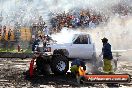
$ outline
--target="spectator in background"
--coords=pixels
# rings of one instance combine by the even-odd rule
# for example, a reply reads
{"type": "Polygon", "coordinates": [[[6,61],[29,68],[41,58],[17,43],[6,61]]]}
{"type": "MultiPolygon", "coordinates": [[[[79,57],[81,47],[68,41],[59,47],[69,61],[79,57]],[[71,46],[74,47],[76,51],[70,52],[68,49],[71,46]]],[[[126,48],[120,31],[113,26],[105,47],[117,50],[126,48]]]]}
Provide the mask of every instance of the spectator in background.
{"type": "Polygon", "coordinates": [[[60,32],[62,28],[63,27],[74,28],[85,27],[92,28],[92,29],[96,27],[98,25],[99,25],[100,22],[102,22],[103,17],[105,20],[104,15],[102,18],[102,15],[101,14],[97,14],[92,12],[90,14],[89,10],[81,10],[78,12],[79,11],[73,12],[72,11],[67,13],[63,12],[65,13],[56,14],[56,16],[51,19],[52,28],[56,31],[57,29],[57,32],[60,32]]]}
{"type": "Polygon", "coordinates": [[[36,38],[32,46],[32,51],[35,51],[35,48],[37,44],[38,46],[41,38],[40,36],[37,38],[36,38]]]}
{"type": "Polygon", "coordinates": [[[11,29],[9,29],[8,34],[8,40],[10,40],[11,34],[11,29]]]}
{"type": "Polygon", "coordinates": [[[46,47],[47,43],[47,41],[46,36],[43,36],[43,41],[44,49],[46,47]]]}
{"type": "Polygon", "coordinates": [[[0,26],[0,36],[2,36],[2,26],[0,26]]]}
{"type": "Polygon", "coordinates": [[[89,27],[90,16],[86,16],[85,21],[84,23],[86,27],[89,27]]]}
{"type": "Polygon", "coordinates": [[[50,22],[53,28],[56,28],[57,23],[56,25],[57,19],[56,17],[53,17],[50,22]]]}
{"type": "Polygon", "coordinates": [[[90,29],[92,29],[96,28],[96,23],[95,25],[96,19],[94,15],[92,15],[90,19],[89,26],[90,29]]]}
{"type": "Polygon", "coordinates": [[[43,49],[44,45],[43,38],[40,34],[39,39],[38,46],[40,50],[40,52],[43,52],[44,47],[43,49]]]}
{"type": "Polygon", "coordinates": [[[2,39],[5,40],[6,32],[6,26],[3,26],[3,34],[2,39]]]}
{"type": "Polygon", "coordinates": [[[92,29],[96,28],[96,26],[93,20],[92,19],[89,23],[89,28],[92,29]]]}
{"type": "Polygon", "coordinates": [[[77,28],[79,25],[80,27],[80,19],[77,17],[75,19],[77,28]]]}
{"type": "Polygon", "coordinates": [[[49,35],[49,30],[46,25],[43,30],[43,31],[45,35],[49,35]]]}

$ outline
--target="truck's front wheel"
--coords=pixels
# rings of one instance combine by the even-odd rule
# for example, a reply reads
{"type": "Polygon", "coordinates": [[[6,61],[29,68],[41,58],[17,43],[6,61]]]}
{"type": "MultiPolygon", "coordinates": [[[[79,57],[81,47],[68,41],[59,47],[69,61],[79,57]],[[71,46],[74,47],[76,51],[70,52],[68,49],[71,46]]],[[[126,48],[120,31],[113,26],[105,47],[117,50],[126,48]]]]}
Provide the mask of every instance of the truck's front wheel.
{"type": "Polygon", "coordinates": [[[51,65],[51,69],[54,74],[64,74],[68,71],[69,67],[69,61],[68,60],[65,56],[59,55],[55,56],[54,55],[51,65]]]}

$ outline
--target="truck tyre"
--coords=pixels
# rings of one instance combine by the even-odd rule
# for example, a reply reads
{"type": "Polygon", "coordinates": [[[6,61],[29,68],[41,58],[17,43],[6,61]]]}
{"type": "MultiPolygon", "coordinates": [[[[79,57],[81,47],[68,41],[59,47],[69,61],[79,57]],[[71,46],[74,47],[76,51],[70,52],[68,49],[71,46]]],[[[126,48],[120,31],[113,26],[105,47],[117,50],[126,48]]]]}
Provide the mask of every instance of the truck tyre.
{"type": "Polygon", "coordinates": [[[53,54],[58,54],[68,57],[69,55],[68,51],[64,49],[58,49],[54,50],[53,54]]]}
{"type": "Polygon", "coordinates": [[[64,74],[68,71],[69,67],[69,61],[68,60],[65,56],[59,55],[55,56],[54,56],[52,61],[51,64],[51,70],[54,74],[58,75],[59,74],[64,74]]]}

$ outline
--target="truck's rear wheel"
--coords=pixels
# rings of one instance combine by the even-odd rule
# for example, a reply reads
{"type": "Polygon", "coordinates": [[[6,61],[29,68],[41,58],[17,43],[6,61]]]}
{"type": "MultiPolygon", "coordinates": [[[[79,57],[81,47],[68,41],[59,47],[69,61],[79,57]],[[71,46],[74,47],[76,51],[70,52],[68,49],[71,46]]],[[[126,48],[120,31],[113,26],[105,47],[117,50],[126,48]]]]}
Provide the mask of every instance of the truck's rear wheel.
{"type": "Polygon", "coordinates": [[[69,67],[69,61],[68,60],[65,56],[59,55],[55,56],[54,55],[51,65],[51,69],[53,73],[57,75],[58,74],[64,74],[68,71],[69,67]]]}

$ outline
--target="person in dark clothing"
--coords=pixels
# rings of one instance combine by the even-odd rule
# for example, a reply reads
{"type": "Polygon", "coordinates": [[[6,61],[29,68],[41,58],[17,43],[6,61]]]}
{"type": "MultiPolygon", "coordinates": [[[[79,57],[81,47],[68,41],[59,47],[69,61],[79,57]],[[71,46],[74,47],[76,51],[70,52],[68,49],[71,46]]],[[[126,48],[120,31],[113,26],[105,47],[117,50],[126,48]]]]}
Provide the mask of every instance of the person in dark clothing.
{"type": "Polygon", "coordinates": [[[8,34],[8,40],[10,40],[11,34],[11,29],[9,29],[8,34]]]}
{"type": "MultiPolygon", "coordinates": [[[[42,50],[41,49],[39,46],[40,44],[43,40],[42,41],[42,36],[39,36],[38,39],[35,40],[32,46],[32,51],[38,51],[34,53],[37,55],[36,56],[36,68],[35,69],[38,74],[43,74],[44,70],[44,61],[42,56],[41,55],[42,50]],[[37,50],[34,48],[36,48],[35,45],[38,45],[39,49],[38,47],[37,50]]],[[[42,47],[43,49],[43,46],[42,47]]]]}
{"type": "Polygon", "coordinates": [[[35,40],[32,46],[32,51],[34,51],[36,46],[34,45],[39,45],[40,39],[39,38],[35,40]]]}
{"type": "Polygon", "coordinates": [[[0,37],[2,34],[2,27],[0,27],[0,37]]]}
{"type": "Polygon", "coordinates": [[[102,52],[100,55],[100,58],[103,54],[104,64],[103,68],[104,72],[108,73],[112,73],[112,68],[111,61],[113,58],[111,50],[111,46],[108,42],[108,39],[107,38],[103,38],[102,41],[103,45],[102,52]]]}
{"type": "Polygon", "coordinates": [[[6,26],[3,27],[3,32],[2,39],[5,40],[6,32],[6,26]]]}
{"type": "Polygon", "coordinates": [[[43,74],[44,70],[44,66],[45,62],[44,63],[43,57],[39,56],[38,58],[37,56],[36,63],[36,69],[38,73],[43,74]]]}

